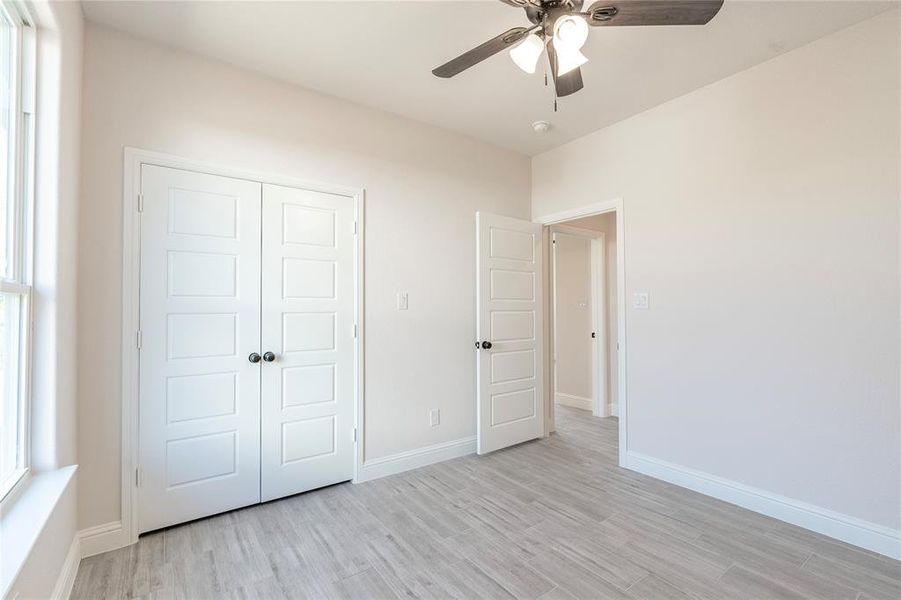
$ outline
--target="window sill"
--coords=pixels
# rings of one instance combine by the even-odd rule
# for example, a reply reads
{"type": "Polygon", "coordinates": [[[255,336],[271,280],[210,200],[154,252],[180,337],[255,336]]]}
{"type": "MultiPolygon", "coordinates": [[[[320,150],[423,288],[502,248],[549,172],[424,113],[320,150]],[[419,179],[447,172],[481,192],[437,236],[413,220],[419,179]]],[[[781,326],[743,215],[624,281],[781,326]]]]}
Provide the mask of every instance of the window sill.
{"type": "MultiPolygon", "coordinates": [[[[0,487],[0,507],[5,507],[8,502],[14,502],[15,497],[20,490],[23,489],[27,480],[28,469],[19,469],[11,474],[0,487]]],[[[0,515],[4,512],[4,508],[0,508],[0,515]]]]}
{"type": "Polygon", "coordinates": [[[19,481],[12,494],[8,495],[0,505],[0,530],[2,534],[3,551],[0,555],[0,597],[4,597],[15,580],[45,526],[74,475],[78,465],[72,465],[51,471],[30,475],[19,481]]]}

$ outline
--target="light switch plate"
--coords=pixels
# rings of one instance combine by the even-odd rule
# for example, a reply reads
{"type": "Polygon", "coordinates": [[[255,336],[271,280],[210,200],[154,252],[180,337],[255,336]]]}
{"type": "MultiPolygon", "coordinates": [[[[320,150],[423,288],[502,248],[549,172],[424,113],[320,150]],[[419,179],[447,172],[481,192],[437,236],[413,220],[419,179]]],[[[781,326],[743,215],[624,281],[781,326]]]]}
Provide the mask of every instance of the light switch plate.
{"type": "Polygon", "coordinates": [[[397,310],[408,310],[408,292],[397,292],[397,310]]]}
{"type": "Polygon", "coordinates": [[[634,292],[633,295],[632,308],[638,310],[649,310],[649,292],[634,292]]]}
{"type": "Polygon", "coordinates": [[[430,426],[434,427],[440,425],[440,409],[430,409],[430,426]]]}

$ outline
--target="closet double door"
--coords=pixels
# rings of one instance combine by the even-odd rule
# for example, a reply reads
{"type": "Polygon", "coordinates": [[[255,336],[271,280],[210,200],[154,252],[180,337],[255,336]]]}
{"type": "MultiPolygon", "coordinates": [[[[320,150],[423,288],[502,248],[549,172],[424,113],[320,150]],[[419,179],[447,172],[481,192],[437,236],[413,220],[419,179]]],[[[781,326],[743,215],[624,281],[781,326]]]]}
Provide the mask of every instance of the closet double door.
{"type": "Polygon", "coordinates": [[[139,467],[138,471],[139,527],[140,533],[351,479],[354,461],[354,274],[355,254],[354,199],[345,196],[144,164],[141,171],[140,362],[139,467]]]}

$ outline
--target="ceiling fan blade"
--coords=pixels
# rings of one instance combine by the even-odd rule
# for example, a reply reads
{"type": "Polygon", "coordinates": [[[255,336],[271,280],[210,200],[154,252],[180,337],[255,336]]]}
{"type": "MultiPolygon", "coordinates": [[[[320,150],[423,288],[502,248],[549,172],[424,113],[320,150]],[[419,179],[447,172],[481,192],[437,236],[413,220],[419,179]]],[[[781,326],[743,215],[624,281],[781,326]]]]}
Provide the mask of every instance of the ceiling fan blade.
{"type": "Polygon", "coordinates": [[[530,29],[523,27],[516,27],[505,32],[440,66],[432,71],[434,75],[444,78],[452,77],[503,50],[514,45],[526,37],[530,29]]]}
{"type": "Polygon", "coordinates": [[[584,84],[582,78],[580,68],[577,68],[561,76],[557,76],[557,59],[556,52],[553,46],[553,40],[547,44],[547,50],[554,82],[557,97],[562,97],[570,95],[582,89],[584,84]]]}
{"type": "Polygon", "coordinates": [[[499,0],[502,2],[511,6],[519,8],[524,8],[528,6],[532,6],[540,9],[541,5],[540,0],[499,0]]]}
{"type": "Polygon", "coordinates": [[[643,26],[666,25],[702,25],[707,23],[719,12],[724,0],[597,0],[585,12],[587,22],[593,26],[643,26]]]}
{"type": "Polygon", "coordinates": [[[576,68],[562,76],[555,77],[555,84],[558,98],[570,95],[580,90],[584,87],[580,68],[576,68]]]}

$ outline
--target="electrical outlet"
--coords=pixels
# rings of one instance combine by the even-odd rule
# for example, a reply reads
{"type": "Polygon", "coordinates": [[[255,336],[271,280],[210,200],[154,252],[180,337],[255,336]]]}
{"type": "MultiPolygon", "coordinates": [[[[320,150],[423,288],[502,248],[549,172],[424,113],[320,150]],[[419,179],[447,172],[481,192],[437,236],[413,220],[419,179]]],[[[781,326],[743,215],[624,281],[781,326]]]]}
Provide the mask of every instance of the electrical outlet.
{"type": "Polygon", "coordinates": [[[430,426],[434,427],[440,425],[440,409],[431,409],[429,414],[430,422],[430,426]]]}
{"type": "Polygon", "coordinates": [[[397,310],[408,310],[408,292],[397,292],[397,310]]]}

